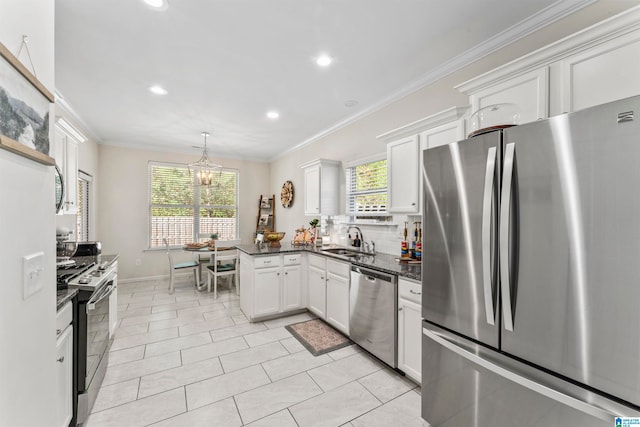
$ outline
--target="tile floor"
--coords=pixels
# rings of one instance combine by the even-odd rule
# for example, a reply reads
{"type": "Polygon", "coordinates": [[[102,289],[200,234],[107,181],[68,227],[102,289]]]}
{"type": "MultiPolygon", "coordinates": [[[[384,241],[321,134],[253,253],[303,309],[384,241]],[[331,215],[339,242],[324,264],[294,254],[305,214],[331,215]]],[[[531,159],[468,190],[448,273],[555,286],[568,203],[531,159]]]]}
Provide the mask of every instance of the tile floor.
{"type": "Polygon", "coordinates": [[[420,417],[420,389],[414,384],[353,345],[314,358],[283,326],[312,318],[308,313],[257,323],[249,323],[239,307],[239,298],[223,286],[216,301],[211,294],[196,292],[190,283],[177,284],[174,295],[168,295],[167,282],[120,283],[118,290],[119,327],[111,350],[108,369],[91,414],[84,426],[93,427],[114,426],[127,427],[152,425],[156,427],[181,426],[271,426],[276,427],[299,426],[429,426],[420,417]]]}

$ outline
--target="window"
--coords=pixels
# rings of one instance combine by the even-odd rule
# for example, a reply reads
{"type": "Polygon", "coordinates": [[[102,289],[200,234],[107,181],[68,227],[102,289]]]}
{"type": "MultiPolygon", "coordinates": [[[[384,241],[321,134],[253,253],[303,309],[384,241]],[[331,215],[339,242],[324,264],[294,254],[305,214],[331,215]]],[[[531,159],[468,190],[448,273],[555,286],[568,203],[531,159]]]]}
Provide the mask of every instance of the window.
{"type": "Polygon", "coordinates": [[[76,216],[76,241],[89,241],[90,221],[90,187],[92,180],[92,176],[78,170],[78,181],[77,204],[78,209],[76,216]]]}
{"type": "Polygon", "coordinates": [[[359,216],[373,216],[386,215],[387,205],[387,161],[385,157],[381,159],[379,155],[375,160],[369,159],[353,164],[345,169],[347,194],[346,197],[347,213],[359,216]]]}
{"type": "Polygon", "coordinates": [[[170,245],[182,245],[190,242],[208,240],[211,233],[218,233],[218,240],[236,240],[238,235],[238,171],[223,169],[211,187],[202,187],[194,186],[194,177],[185,165],[150,162],[149,167],[150,204],[149,205],[150,231],[149,248],[158,248],[163,246],[163,237],[167,237],[170,245]]]}

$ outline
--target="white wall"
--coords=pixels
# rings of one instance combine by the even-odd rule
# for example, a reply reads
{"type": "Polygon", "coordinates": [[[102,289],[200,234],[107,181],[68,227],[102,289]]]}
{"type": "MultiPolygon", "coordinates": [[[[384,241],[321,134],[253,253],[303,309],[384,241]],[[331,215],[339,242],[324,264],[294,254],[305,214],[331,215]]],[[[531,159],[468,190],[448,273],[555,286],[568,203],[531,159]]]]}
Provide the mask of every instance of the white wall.
{"type": "MultiPolygon", "coordinates": [[[[102,185],[98,194],[99,200],[98,238],[103,244],[103,253],[116,253],[120,255],[119,266],[119,278],[123,279],[156,277],[169,274],[168,261],[164,251],[148,251],[148,161],[172,162],[186,164],[197,160],[200,154],[197,150],[192,154],[188,154],[130,149],[117,146],[99,145],[99,174],[102,185]],[[136,265],[136,260],[140,260],[141,265],[136,265]]],[[[215,161],[227,168],[239,170],[239,217],[240,237],[243,244],[252,242],[256,224],[258,200],[261,194],[273,193],[269,187],[269,167],[267,163],[215,157],[215,161]]],[[[176,261],[190,259],[192,254],[176,252],[176,261]]]]}
{"type": "MultiPolygon", "coordinates": [[[[291,180],[295,188],[303,190],[304,178],[300,165],[316,158],[324,158],[346,162],[362,158],[385,151],[386,147],[376,136],[455,106],[463,107],[469,104],[467,97],[455,90],[454,86],[589,26],[637,4],[631,1],[605,1],[594,4],[474,63],[379,110],[314,142],[278,158],[271,163],[271,187],[278,190],[286,180],[291,180]]],[[[397,216],[393,219],[398,226],[391,227],[361,226],[366,240],[376,240],[376,248],[382,252],[395,254],[399,253],[405,219],[410,221],[410,235],[417,217],[397,216]]],[[[299,191],[292,207],[288,209],[277,206],[278,230],[290,233],[302,225],[308,227],[309,218],[304,216],[303,193],[299,191]]],[[[342,211],[345,205],[344,172],[340,190],[342,211]]],[[[344,244],[346,236],[332,236],[332,241],[344,244]]],[[[341,233],[346,234],[346,227],[337,227],[341,233]]]]}
{"type": "MultiPolygon", "coordinates": [[[[0,426],[48,426],[55,412],[56,378],[55,321],[56,311],[54,179],[53,169],[0,149],[0,195],[2,199],[0,214],[0,282],[2,293],[0,303],[0,426]],[[44,251],[44,288],[24,301],[22,290],[22,256],[44,251]]],[[[31,55],[38,79],[53,93],[54,85],[54,2],[50,0],[3,0],[0,4],[0,41],[12,52],[17,52],[24,34],[28,35],[31,55]]],[[[24,53],[20,58],[27,68],[32,69],[24,53]]]]}

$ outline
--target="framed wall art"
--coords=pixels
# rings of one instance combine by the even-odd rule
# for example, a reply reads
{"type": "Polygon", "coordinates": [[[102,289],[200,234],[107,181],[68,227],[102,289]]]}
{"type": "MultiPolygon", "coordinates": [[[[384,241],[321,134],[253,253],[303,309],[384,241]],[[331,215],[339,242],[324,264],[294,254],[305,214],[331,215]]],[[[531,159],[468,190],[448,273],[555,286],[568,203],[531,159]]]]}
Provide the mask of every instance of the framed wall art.
{"type": "Polygon", "coordinates": [[[51,156],[53,143],[50,141],[49,122],[50,103],[54,102],[54,97],[44,86],[4,45],[0,42],[0,148],[13,152],[46,165],[54,165],[55,161],[51,156]]]}

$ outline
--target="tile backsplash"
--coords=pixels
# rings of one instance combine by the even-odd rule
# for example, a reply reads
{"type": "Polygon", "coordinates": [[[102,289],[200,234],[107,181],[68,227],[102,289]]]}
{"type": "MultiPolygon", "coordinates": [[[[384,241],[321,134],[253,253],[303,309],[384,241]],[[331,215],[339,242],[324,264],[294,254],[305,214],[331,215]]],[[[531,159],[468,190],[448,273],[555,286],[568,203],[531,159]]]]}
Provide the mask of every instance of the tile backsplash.
{"type": "Polygon", "coordinates": [[[322,217],[321,222],[321,233],[323,237],[323,243],[330,243],[345,246],[350,246],[348,234],[354,239],[356,231],[353,227],[350,231],[348,227],[355,226],[359,227],[362,232],[364,241],[369,242],[373,241],[377,252],[400,256],[404,228],[406,220],[408,232],[407,239],[410,243],[413,238],[414,222],[421,221],[421,215],[393,215],[392,220],[387,223],[374,224],[370,224],[354,222],[352,217],[346,216],[340,216],[322,217]]]}

